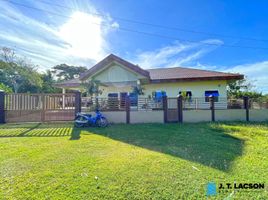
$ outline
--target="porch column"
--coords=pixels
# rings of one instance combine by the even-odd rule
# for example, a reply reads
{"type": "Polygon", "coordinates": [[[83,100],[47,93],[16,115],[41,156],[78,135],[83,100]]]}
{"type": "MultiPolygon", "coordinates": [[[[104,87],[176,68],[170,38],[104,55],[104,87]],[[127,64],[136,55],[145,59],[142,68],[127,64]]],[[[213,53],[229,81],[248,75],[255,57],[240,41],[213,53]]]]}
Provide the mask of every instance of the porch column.
{"type": "Polygon", "coordinates": [[[62,101],[62,108],[65,109],[65,97],[66,89],[64,88],[62,88],[62,92],[63,96],[62,101]]]}

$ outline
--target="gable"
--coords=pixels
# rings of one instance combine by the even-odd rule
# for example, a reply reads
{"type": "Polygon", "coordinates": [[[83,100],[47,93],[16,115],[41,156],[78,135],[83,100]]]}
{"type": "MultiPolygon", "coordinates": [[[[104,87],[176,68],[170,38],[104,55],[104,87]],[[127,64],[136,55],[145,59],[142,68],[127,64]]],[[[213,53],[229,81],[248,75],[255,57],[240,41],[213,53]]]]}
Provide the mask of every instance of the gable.
{"type": "Polygon", "coordinates": [[[115,82],[130,82],[135,81],[135,82],[142,77],[138,74],[129,70],[122,66],[116,63],[112,63],[111,65],[107,67],[103,70],[93,76],[92,75],[92,79],[98,80],[104,83],[115,82]]]}
{"type": "Polygon", "coordinates": [[[90,78],[91,78],[101,71],[103,70],[113,63],[116,63],[128,70],[137,74],[146,79],[147,77],[149,80],[149,72],[141,68],[137,65],[135,65],[119,57],[112,54],[111,54],[98,63],[84,73],[80,75],[80,78],[82,81],[87,79],[90,78]]]}

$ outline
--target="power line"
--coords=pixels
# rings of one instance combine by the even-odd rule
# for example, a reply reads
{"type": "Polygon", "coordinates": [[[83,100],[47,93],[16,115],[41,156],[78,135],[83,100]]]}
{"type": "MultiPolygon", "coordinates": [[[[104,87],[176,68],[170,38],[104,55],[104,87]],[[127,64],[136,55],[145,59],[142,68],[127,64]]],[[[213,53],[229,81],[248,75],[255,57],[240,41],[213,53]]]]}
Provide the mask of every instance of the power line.
{"type": "MultiPolygon", "coordinates": [[[[214,36],[218,36],[222,37],[229,38],[244,40],[260,41],[264,42],[268,42],[268,40],[266,39],[255,38],[247,37],[240,37],[232,35],[226,35],[224,34],[199,31],[187,29],[176,27],[168,26],[146,22],[123,18],[119,17],[115,17],[113,16],[114,19],[131,23],[140,24],[159,28],[172,30],[185,32],[197,34],[207,35],[214,36]]],[[[40,3],[46,4],[51,6],[55,6],[71,10],[74,10],[74,8],[67,6],[62,5],[48,2],[47,1],[39,0],[40,3]]],[[[84,12],[93,15],[102,16],[106,17],[105,16],[104,14],[100,14],[95,12],[90,12],[86,11],[84,12]]]]}
{"type": "MultiPolygon", "coordinates": [[[[178,38],[176,37],[159,34],[158,34],[131,29],[119,27],[116,29],[123,31],[141,34],[145,35],[150,36],[156,37],[169,39],[187,42],[192,43],[197,43],[205,45],[216,46],[221,46],[235,48],[240,48],[262,50],[268,50],[268,48],[262,47],[243,46],[237,45],[220,44],[216,44],[199,41],[190,40],[186,39],[178,38]]],[[[56,13],[43,9],[38,8],[15,2],[7,0],[1,0],[3,1],[7,1],[10,3],[27,8],[36,10],[44,12],[61,17],[68,18],[72,18],[72,17],[56,13]]],[[[111,25],[105,24],[101,24],[90,22],[92,24],[97,25],[113,27],[111,25]]]]}

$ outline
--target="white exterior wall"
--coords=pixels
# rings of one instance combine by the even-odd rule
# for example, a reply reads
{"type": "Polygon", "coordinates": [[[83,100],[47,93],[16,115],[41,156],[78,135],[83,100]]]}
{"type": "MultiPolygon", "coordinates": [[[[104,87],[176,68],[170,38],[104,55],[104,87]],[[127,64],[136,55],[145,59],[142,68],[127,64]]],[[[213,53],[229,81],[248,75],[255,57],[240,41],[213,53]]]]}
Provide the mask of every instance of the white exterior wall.
{"type": "Polygon", "coordinates": [[[204,94],[206,90],[218,90],[220,95],[220,97],[227,97],[227,93],[226,88],[227,84],[226,80],[214,80],[212,81],[202,81],[184,82],[166,83],[152,84],[144,85],[145,90],[144,91],[145,95],[144,96],[152,95],[153,90],[154,91],[161,90],[165,91],[168,97],[175,97],[178,95],[179,91],[191,91],[193,96],[191,97],[202,97],[206,96],[204,94]]]}
{"type": "MultiPolygon", "coordinates": [[[[146,98],[150,95],[151,96],[154,91],[161,91],[161,90],[165,91],[168,97],[177,97],[179,91],[191,91],[193,96],[191,97],[205,97],[204,93],[205,93],[206,90],[218,90],[221,98],[225,98],[227,97],[227,93],[226,89],[227,83],[225,80],[221,80],[217,81],[207,81],[185,82],[168,83],[152,84],[147,84],[142,86],[144,89],[144,95],[140,96],[146,98]]],[[[108,93],[116,92],[120,93],[121,92],[130,92],[132,91],[132,87],[128,85],[120,84],[122,85],[115,85],[117,84],[106,87],[100,87],[100,88],[103,92],[100,97],[107,97],[108,93]]]]}
{"type": "Polygon", "coordinates": [[[101,86],[100,89],[102,92],[101,96],[100,94],[99,97],[103,98],[107,98],[109,93],[117,93],[119,94],[121,92],[130,92],[132,91],[132,87],[130,86],[113,86],[105,87],[101,86]]]}
{"type": "MultiPolygon", "coordinates": [[[[227,97],[226,89],[227,81],[225,80],[213,80],[209,81],[193,81],[181,82],[167,83],[147,84],[143,85],[144,89],[144,93],[143,97],[147,98],[154,91],[162,91],[160,90],[166,91],[167,97],[176,97],[180,91],[191,91],[193,96],[191,97],[204,97],[205,90],[218,90],[221,97],[227,97]]],[[[125,92],[131,92],[132,90],[131,85],[136,85],[137,81],[143,78],[145,78],[134,72],[133,72],[121,65],[116,63],[112,63],[112,64],[108,66],[102,71],[93,76],[94,79],[105,83],[109,82],[109,86],[105,87],[101,86],[102,93],[99,97],[107,97],[108,93],[118,92],[116,93],[125,92]]]]}
{"type": "MultiPolygon", "coordinates": [[[[205,102],[205,90],[219,90],[219,102],[215,102],[215,109],[227,109],[227,93],[226,89],[227,83],[225,80],[221,80],[217,81],[207,81],[185,82],[168,83],[152,84],[147,84],[142,86],[144,89],[144,95],[140,95],[139,98],[141,99],[140,103],[142,103],[142,99],[152,97],[152,93],[155,91],[161,91],[161,90],[165,91],[168,97],[177,97],[179,91],[192,91],[192,101],[187,102],[184,104],[186,108],[197,109],[206,109],[210,106],[209,102],[205,102]]],[[[122,85],[112,85],[108,87],[100,87],[103,93],[99,96],[107,99],[109,93],[117,93],[120,98],[120,92],[132,92],[133,88],[128,85],[120,84],[122,85]]]]}

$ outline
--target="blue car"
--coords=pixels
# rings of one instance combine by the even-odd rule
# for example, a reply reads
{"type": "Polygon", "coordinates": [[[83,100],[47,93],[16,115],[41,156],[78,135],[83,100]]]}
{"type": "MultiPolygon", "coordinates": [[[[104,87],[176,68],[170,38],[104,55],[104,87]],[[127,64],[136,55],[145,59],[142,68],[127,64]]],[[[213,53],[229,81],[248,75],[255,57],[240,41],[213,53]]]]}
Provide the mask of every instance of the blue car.
{"type": "Polygon", "coordinates": [[[89,126],[105,127],[108,126],[108,121],[102,114],[99,110],[96,110],[95,114],[97,115],[93,116],[90,114],[81,113],[77,113],[75,119],[75,127],[80,127],[78,128],[89,126]]]}

